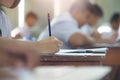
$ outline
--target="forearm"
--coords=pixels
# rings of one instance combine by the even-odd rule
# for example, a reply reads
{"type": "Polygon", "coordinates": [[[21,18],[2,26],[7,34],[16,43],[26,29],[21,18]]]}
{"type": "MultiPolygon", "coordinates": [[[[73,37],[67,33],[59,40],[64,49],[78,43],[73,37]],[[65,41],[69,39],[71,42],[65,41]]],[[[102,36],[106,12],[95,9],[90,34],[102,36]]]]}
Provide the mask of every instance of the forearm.
{"type": "MultiPolygon", "coordinates": [[[[62,44],[61,41],[60,41],[53,37],[46,39],[45,40],[36,42],[22,41],[11,39],[4,38],[0,38],[0,45],[1,43],[0,47],[0,51],[1,51],[8,54],[8,56],[11,52],[14,56],[15,55],[15,59],[19,57],[19,55],[20,53],[20,57],[22,55],[24,55],[27,60],[27,66],[30,68],[32,68],[38,65],[39,61],[39,54],[53,54],[58,51],[62,44]],[[18,57],[16,57],[17,54],[18,57]]],[[[14,58],[13,55],[12,57],[14,58]]]]}
{"type": "Polygon", "coordinates": [[[73,34],[70,38],[69,42],[73,47],[77,47],[89,44],[91,44],[95,41],[94,40],[92,37],[86,36],[82,34],[78,33],[73,34]]]}
{"type": "Polygon", "coordinates": [[[0,54],[2,57],[0,60],[1,62],[9,64],[13,66],[12,64],[14,64],[16,60],[22,60],[24,62],[25,59],[25,63],[27,59],[27,65],[32,66],[36,66],[34,65],[33,64],[37,64],[35,63],[31,64],[33,63],[31,62],[35,60],[32,59],[38,59],[37,56],[39,55],[35,54],[38,52],[35,50],[35,46],[34,43],[36,42],[32,43],[34,42],[22,41],[17,40],[4,38],[0,38],[0,45],[1,43],[0,47],[0,51],[4,53],[2,54],[1,52],[0,54]],[[21,57],[22,56],[24,57],[21,57]],[[11,62],[8,62],[9,61],[11,62]]]}
{"type": "Polygon", "coordinates": [[[1,43],[0,47],[0,51],[2,51],[7,53],[11,52],[9,53],[17,53],[15,54],[20,53],[26,52],[25,51],[26,49],[27,51],[29,46],[29,49],[32,44],[32,42],[20,41],[17,40],[4,38],[0,38],[0,45],[1,43]]]}
{"type": "Polygon", "coordinates": [[[95,41],[98,43],[113,43],[111,39],[100,39],[95,41]]]}
{"type": "Polygon", "coordinates": [[[7,54],[3,52],[0,52],[0,66],[13,66],[14,65],[14,61],[16,61],[7,54]]]}

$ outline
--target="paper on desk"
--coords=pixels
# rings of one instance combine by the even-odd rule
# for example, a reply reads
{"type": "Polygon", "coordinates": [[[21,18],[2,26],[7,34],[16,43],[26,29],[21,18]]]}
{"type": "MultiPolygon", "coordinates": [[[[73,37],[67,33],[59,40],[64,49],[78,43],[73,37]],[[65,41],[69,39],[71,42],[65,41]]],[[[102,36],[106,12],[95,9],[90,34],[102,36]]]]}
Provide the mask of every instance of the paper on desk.
{"type": "Polygon", "coordinates": [[[95,48],[93,49],[61,49],[60,52],[56,53],[56,55],[61,55],[74,56],[105,56],[107,51],[108,51],[108,48],[95,48]],[[94,53],[87,53],[87,51],[92,51],[94,53]]]}
{"type": "Polygon", "coordinates": [[[36,69],[35,72],[37,80],[99,80],[108,74],[111,70],[111,68],[109,67],[40,67],[36,69]]]}
{"type": "Polygon", "coordinates": [[[93,49],[87,49],[85,50],[90,50],[94,52],[101,52],[106,53],[108,50],[108,48],[95,48],[93,49]]]}

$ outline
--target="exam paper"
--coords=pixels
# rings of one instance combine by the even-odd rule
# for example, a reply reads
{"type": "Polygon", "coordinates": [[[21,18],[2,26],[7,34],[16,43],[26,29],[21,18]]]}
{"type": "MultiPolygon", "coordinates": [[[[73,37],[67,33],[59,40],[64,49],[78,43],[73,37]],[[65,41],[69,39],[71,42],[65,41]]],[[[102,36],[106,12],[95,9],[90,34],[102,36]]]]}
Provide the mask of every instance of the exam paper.
{"type": "Polygon", "coordinates": [[[96,48],[92,49],[61,49],[60,52],[59,52],[54,55],[61,55],[74,56],[105,56],[108,50],[108,48],[96,48]]]}

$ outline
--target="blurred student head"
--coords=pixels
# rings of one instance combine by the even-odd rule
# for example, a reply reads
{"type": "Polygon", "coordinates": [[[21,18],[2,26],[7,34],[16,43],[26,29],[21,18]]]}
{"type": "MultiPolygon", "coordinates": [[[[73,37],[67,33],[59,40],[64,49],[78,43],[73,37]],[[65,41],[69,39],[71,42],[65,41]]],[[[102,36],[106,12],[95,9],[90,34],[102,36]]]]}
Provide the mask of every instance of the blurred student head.
{"type": "Polygon", "coordinates": [[[70,10],[71,13],[74,18],[74,20],[75,18],[78,23],[80,27],[81,26],[84,25],[87,21],[90,15],[90,12],[88,11],[91,5],[91,3],[87,0],[78,0],[74,1],[74,2],[71,7],[70,10]]]}
{"type": "Polygon", "coordinates": [[[35,27],[33,26],[37,23],[38,19],[37,15],[35,13],[31,12],[27,13],[27,14],[25,18],[25,21],[28,27],[33,28],[31,27],[35,27]]]}
{"type": "Polygon", "coordinates": [[[92,8],[89,8],[90,14],[91,12],[89,19],[88,20],[88,24],[91,26],[95,26],[98,22],[103,16],[103,12],[100,6],[96,4],[94,4],[90,7],[92,8]]]}
{"type": "Polygon", "coordinates": [[[14,8],[19,4],[20,0],[0,0],[0,6],[4,6],[10,8],[14,8]]]}
{"type": "Polygon", "coordinates": [[[118,30],[120,22],[120,13],[117,13],[113,14],[113,15],[110,20],[110,23],[112,27],[114,30],[118,30]]]}

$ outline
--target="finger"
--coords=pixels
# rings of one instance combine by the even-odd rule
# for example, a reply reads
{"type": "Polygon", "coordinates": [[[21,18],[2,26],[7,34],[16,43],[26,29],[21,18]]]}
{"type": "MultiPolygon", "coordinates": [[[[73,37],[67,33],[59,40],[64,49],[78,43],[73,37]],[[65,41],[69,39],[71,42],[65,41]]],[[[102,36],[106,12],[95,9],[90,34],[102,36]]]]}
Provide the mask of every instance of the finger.
{"type": "Polygon", "coordinates": [[[58,39],[52,36],[53,37],[50,37],[52,41],[56,41],[55,42],[58,47],[61,47],[63,44],[63,42],[62,42],[58,39]]]}
{"type": "Polygon", "coordinates": [[[60,48],[56,48],[56,52],[55,53],[60,51],[60,48]]]}
{"type": "Polygon", "coordinates": [[[63,42],[59,41],[57,41],[58,48],[59,46],[60,48],[63,44],[63,42]]]}
{"type": "Polygon", "coordinates": [[[63,44],[63,42],[62,42],[56,38],[54,38],[56,41],[59,47],[61,47],[63,44]]]}

